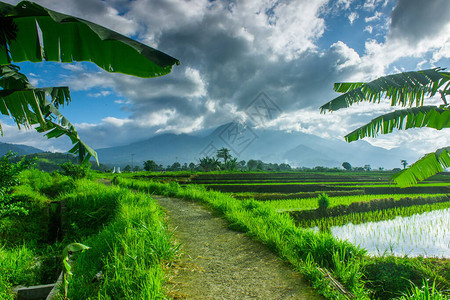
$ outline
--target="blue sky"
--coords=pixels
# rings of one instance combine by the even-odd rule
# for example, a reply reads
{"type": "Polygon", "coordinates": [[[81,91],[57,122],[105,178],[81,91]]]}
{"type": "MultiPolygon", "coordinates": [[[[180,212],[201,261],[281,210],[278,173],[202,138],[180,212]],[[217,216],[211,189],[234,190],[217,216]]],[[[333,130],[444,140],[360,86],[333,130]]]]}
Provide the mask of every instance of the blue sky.
{"type": "MultiPolygon", "coordinates": [[[[125,0],[40,0],[36,2],[48,8],[95,22],[154,47],[180,60],[181,64],[174,67],[172,73],[161,78],[145,79],[119,74],[110,74],[89,63],[62,64],[51,62],[18,64],[36,87],[69,85],[73,102],[61,111],[76,126],[83,140],[95,148],[123,145],[166,132],[183,133],[195,133],[204,129],[210,129],[234,120],[249,122],[244,110],[260,92],[266,93],[282,112],[275,118],[259,126],[278,130],[301,131],[327,138],[343,139],[345,134],[391,108],[387,105],[364,104],[330,114],[321,115],[318,108],[336,96],[332,89],[334,82],[370,80],[386,74],[404,71],[450,66],[450,0],[333,0],[286,1],[252,0],[243,1],[125,0]]],[[[440,132],[425,129],[400,132],[366,141],[386,148],[403,147],[415,150],[419,155],[450,144],[449,129],[440,132]]],[[[0,141],[25,144],[52,151],[67,151],[71,147],[67,138],[48,140],[33,131],[18,131],[8,117],[0,116],[4,134],[0,141]]],[[[19,1],[4,1],[15,5],[19,1]]],[[[435,99],[429,103],[440,103],[435,99]]]]}

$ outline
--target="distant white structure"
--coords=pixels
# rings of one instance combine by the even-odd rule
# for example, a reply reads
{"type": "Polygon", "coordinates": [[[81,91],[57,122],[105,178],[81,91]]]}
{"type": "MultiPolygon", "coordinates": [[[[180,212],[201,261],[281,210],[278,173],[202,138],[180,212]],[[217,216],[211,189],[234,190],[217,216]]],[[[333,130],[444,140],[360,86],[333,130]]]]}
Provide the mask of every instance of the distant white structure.
{"type": "Polygon", "coordinates": [[[112,172],[113,173],[121,173],[120,168],[119,166],[116,171],[116,167],[115,166],[112,172]]]}

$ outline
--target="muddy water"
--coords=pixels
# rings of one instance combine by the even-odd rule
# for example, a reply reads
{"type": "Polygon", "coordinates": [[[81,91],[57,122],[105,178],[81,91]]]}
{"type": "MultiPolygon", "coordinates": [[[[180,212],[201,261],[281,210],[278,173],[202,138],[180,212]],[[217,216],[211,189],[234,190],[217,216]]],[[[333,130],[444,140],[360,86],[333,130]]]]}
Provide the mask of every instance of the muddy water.
{"type": "Polygon", "coordinates": [[[252,240],[244,234],[233,231],[227,228],[227,222],[199,204],[185,200],[153,196],[166,211],[172,228],[176,228],[175,233],[175,240],[181,244],[182,257],[175,265],[172,278],[169,280],[170,296],[179,299],[323,299],[315,293],[301,277],[262,244],[252,240]]]}

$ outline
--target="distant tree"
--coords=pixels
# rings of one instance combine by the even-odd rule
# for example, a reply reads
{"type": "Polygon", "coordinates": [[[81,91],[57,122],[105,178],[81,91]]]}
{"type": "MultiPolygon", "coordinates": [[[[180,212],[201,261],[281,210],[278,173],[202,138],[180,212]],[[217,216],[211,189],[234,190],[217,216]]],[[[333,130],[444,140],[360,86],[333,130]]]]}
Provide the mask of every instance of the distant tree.
{"type": "Polygon", "coordinates": [[[364,170],[366,171],[370,171],[371,170],[371,166],[369,164],[365,164],[367,165],[364,165],[364,170]]]}
{"type": "Polygon", "coordinates": [[[134,166],[133,171],[137,172],[141,170],[140,166],[134,166]]]}
{"type": "Polygon", "coordinates": [[[384,169],[384,167],[379,167],[379,171],[383,171],[384,169]]]}
{"type": "Polygon", "coordinates": [[[351,164],[347,162],[343,162],[342,166],[345,170],[349,171],[353,169],[352,168],[351,164]]]}
{"type": "Polygon", "coordinates": [[[151,160],[146,160],[148,161],[144,161],[144,170],[149,171],[155,171],[159,169],[159,168],[155,161],[151,160]]]}
{"type": "Polygon", "coordinates": [[[225,166],[227,165],[227,161],[232,157],[230,153],[230,149],[224,148],[220,148],[222,149],[217,150],[217,155],[216,155],[218,159],[222,158],[225,166]]]}
{"type": "Polygon", "coordinates": [[[279,166],[279,170],[282,171],[290,171],[292,169],[290,165],[286,163],[281,163],[279,166]]]}
{"type": "Polygon", "coordinates": [[[130,172],[131,170],[131,166],[130,165],[126,165],[123,170],[125,172],[130,172]]]}
{"type": "Polygon", "coordinates": [[[172,164],[169,168],[169,170],[174,171],[179,171],[181,168],[181,164],[178,162],[176,162],[172,164]]]}
{"type": "Polygon", "coordinates": [[[187,163],[184,163],[181,168],[183,170],[188,170],[189,169],[187,163]]]}
{"type": "Polygon", "coordinates": [[[251,159],[247,161],[247,168],[251,171],[255,170],[257,168],[258,162],[255,160],[251,159]]]}
{"type": "Polygon", "coordinates": [[[189,165],[189,169],[191,170],[195,170],[196,166],[195,164],[191,162],[189,165]]]}
{"type": "Polygon", "coordinates": [[[199,166],[201,170],[207,172],[216,170],[220,170],[220,163],[217,158],[205,156],[207,157],[205,157],[200,159],[200,163],[199,166]]]}
{"type": "Polygon", "coordinates": [[[236,170],[238,165],[237,158],[233,158],[229,160],[225,165],[225,167],[226,169],[231,171],[236,170]]]}
{"type": "Polygon", "coordinates": [[[404,170],[408,164],[406,160],[401,160],[401,163],[403,167],[404,170]]]}
{"type": "Polygon", "coordinates": [[[246,161],[244,160],[242,160],[238,162],[238,169],[243,170],[244,170],[246,166],[246,161]]]}

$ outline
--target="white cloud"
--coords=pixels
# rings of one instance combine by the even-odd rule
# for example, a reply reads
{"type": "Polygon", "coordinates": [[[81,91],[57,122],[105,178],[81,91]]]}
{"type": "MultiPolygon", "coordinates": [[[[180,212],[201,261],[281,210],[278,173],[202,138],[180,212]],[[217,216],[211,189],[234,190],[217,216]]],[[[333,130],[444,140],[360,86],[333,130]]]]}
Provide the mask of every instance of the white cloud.
{"type": "Polygon", "coordinates": [[[359,17],[358,13],[354,12],[351,12],[349,16],[348,17],[348,18],[350,22],[350,24],[353,24],[355,20],[359,18],[359,17]]]}
{"type": "Polygon", "coordinates": [[[370,17],[366,17],[365,20],[366,23],[371,22],[373,22],[379,20],[383,15],[384,14],[378,11],[374,13],[374,15],[370,17]]]}
{"type": "Polygon", "coordinates": [[[372,34],[373,30],[373,27],[371,25],[367,25],[364,29],[364,31],[368,32],[368,33],[372,34]]]}

